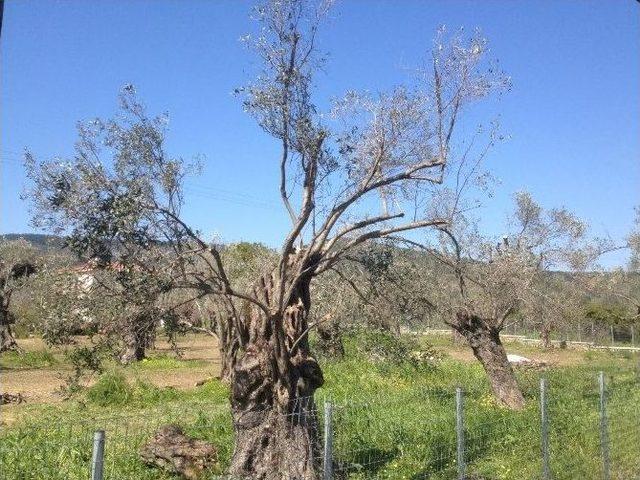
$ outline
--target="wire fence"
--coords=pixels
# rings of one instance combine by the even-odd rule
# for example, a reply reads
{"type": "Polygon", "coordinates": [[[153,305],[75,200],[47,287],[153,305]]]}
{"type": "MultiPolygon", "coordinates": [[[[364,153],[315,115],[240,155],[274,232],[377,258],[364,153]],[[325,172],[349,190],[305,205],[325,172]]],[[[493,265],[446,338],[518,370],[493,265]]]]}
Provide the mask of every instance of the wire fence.
{"type": "MultiPolygon", "coordinates": [[[[548,341],[549,346],[564,348],[568,347],[584,349],[594,349],[640,351],[640,340],[636,326],[609,326],[598,325],[588,328],[579,326],[574,328],[564,327],[554,330],[549,334],[548,341]]],[[[513,323],[505,328],[502,332],[501,337],[503,341],[513,341],[540,345],[545,344],[539,331],[519,323],[513,323]]],[[[413,334],[424,335],[453,335],[452,330],[444,325],[431,325],[426,328],[405,330],[413,334]]]]}
{"type": "MultiPolygon", "coordinates": [[[[578,343],[590,343],[595,345],[640,347],[640,340],[637,329],[635,325],[608,325],[593,321],[586,321],[573,324],[566,324],[555,326],[549,333],[550,340],[559,341],[568,341],[578,343]]],[[[540,330],[530,326],[523,322],[514,322],[505,327],[505,333],[518,336],[523,336],[535,338],[540,338],[541,334],[540,330]]]]}
{"type": "MultiPolygon", "coordinates": [[[[319,441],[310,454],[321,479],[475,479],[600,479],[611,480],[640,478],[640,382],[637,375],[587,375],[573,382],[570,389],[549,371],[541,379],[539,375],[520,376],[519,380],[527,402],[523,411],[513,411],[497,406],[488,392],[466,391],[463,387],[407,391],[401,394],[340,398],[319,394],[314,399],[298,400],[284,419],[292,430],[302,424],[311,425],[319,441]]],[[[162,424],[173,423],[181,425],[190,436],[211,441],[218,447],[218,462],[202,478],[221,478],[228,467],[233,445],[233,430],[228,409],[203,404],[201,410],[175,411],[170,413],[96,418],[62,422],[53,418],[47,423],[40,419],[3,429],[0,435],[0,479],[169,479],[171,474],[144,465],[139,458],[139,448],[162,424]],[[102,442],[96,432],[105,431],[102,442]]]]}

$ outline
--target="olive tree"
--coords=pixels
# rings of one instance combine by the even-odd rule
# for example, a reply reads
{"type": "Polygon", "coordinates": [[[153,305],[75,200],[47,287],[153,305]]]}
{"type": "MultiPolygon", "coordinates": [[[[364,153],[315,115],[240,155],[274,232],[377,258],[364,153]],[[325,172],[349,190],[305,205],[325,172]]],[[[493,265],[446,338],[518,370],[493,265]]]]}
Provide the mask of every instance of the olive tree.
{"type": "Polygon", "coordinates": [[[597,248],[593,248],[584,252],[580,258],[584,272],[582,284],[588,294],[599,296],[613,306],[619,307],[619,311],[614,314],[617,323],[628,326],[637,327],[640,323],[640,207],[636,207],[634,225],[623,243],[615,242],[609,239],[600,242],[597,248]],[[598,262],[603,255],[616,250],[629,251],[629,258],[627,264],[614,268],[603,268],[598,262]]]}
{"type": "Polygon", "coordinates": [[[366,242],[420,228],[444,225],[446,220],[428,214],[406,220],[402,205],[407,192],[442,182],[458,117],[470,101],[482,98],[505,85],[505,79],[497,72],[480,70],[486,46],[479,37],[467,43],[456,37],[450,44],[436,42],[426,78],[422,77],[416,84],[373,95],[350,92],[334,104],[332,122],[318,113],[312,90],[314,75],[322,59],[315,54],[315,38],[326,6],[297,1],[273,2],[263,5],[258,12],[263,28],[252,44],[264,67],[257,80],[240,91],[245,107],[263,129],[281,144],[279,192],[292,223],[280,250],[277,266],[257,281],[247,299],[248,312],[232,315],[241,346],[233,370],[231,403],[236,427],[236,445],[230,473],[266,479],[287,471],[287,478],[314,478],[315,441],[313,418],[305,410],[313,410],[312,395],[323,382],[322,371],[308,348],[311,279],[339,264],[355,249],[366,242]],[[369,203],[376,194],[381,200],[381,212],[372,214],[369,203]]]}
{"type": "Polygon", "coordinates": [[[13,334],[12,326],[16,320],[14,315],[10,310],[12,295],[19,289],[24,287],[28,278],[36,273],[38,258],[36,249],[25,240],[0,240],[0,352],[11,350],[20,350],[13,334]]]}
{"type": "Polygon", "coordinates": [[[618,275],[614,282],[619,286],[616,290],[617,294],[624,302],[628,306],[627,310],[628,312],[626,322],[638,325],[640,322],[640,206],[635,208],[635,222],[631,232],[627,237],[624,247],[630,251],[630,256],[626,269],[618,270],[618,275]]]}
{"type": "Polygon", "coordinates": [[[499,239],[482,233],[477,219],[460,206],[459,195],[444,196],[447,200],[440,205],[441,212],[450,219],[446,226],[439,227],[439,234],[433,242],[425,244],[405,240],[404,242],[427,252],[437,260],[439,267],[435,272],[438,281],[437,288],[432,288],[433,303],[448,324],[465,339],[486,372],[496,399],[509,408],[518,409],[524,407],[524,399],[500,338],[500,333],[516,315],[525,316],[539,315],[540,309],[552,308],[561,309],[563,299],[548,293],[552,269],[571,268],[575,254],[588,243],[585,224],[564,208],[544,210],[526,191],[515,194],[515,207],[509,222],[509,231],[499,239]]]}
{"type": "MultiPolygon", "coordinates": [[[[339,264],[364,243],[418,229],[444,227],[449,220],[430,214],[409,214],[411,193],[443,182],[458,132],[458,119],[468,105],[508,86],[505,76],[485,64],[486,43],[481,37],[438,36],[422,74],[405,86],[374,94],[350,92],[334,103],[329,115],[320,111],[312,88],[323,60],[317,51],[317,32],[330,4],[297,0],[271,0],[255,10],[261,27],[258,35],[247,39],[263,65],[255,81],[237,91],[247,112],[280,147],[280,155],[273,165],[281,175],[277,187],[291,224],[273,262],[247,288],[230,276],[221,246],[208,240],[186,222],[180,211],[184,164],[165,154],[163,125],[150,118],[128,90],[122,110],[129,123],[99,122],[93,127],[106,136],[109,159],[94,152],[97,143],[85,142],[82,128],[76,156],[67,167],[51,161],[35,169],[38,189],[34,198],[89,233],[81,238],[117,240],[117,248],[142,248],[162,240],[167,254],[161,270],[168,273],[173,288],[195,292],[193,298],[214,297],[226,330],[220,344],[228,363],[235,445],[229,473],[235,477],[317,479],[318,442],[312,395],[324,382],[321,368],[309,349],[312,280],[339,264]]],[[[101,241],[95,245],[98,251],[114,252],[101,241]]]]}
{"type": "Polygon", "coordinates": [[[163,312],[159,309],[159,297],[170,289],[175,265],[174,243],[167,242],[168,237],[176,241],[170,226],[148,215],[144,201],[162,202],[165,208],[174,214],[180,209],[182,195],[180,183],[185,168],[182,160],[167,158],[162,150],[167,119],[164,115],[148,118],[142,105],[136,100],[133,87],[127,85],[120,96],[120,116],[108,121],[96,120],[78,123],[78,139],[73,157],[40,162],[28,152],[25,159],[28,176],[33,183],[27,193],[33,205],[33,225],[65,236],[65,248],[77,255],[80,265],[76,268],[50,273],[63,295],[47,300],[48,333],[54,332],[55,342],[68,337],[69,330],[83,320],[97,323],[97,330],[108,339],[116,339],[121,363],[129,363],[143,358],[154,337],[156,328],[163,312]]]}

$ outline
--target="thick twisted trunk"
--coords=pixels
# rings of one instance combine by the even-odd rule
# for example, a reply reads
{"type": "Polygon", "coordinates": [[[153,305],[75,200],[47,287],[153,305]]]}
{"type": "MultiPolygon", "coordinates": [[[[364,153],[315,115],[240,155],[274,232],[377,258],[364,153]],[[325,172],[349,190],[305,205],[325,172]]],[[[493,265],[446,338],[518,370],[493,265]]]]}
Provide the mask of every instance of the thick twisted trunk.
{"type": "Polygon", "coordinates": [[[11,325],[15,322],[15,318],[2,304],[0,307],[0,352],[11,351],[18,351],[20,350],[14,337],[11,325]]]}
{"type": "Polygon", "coordinates": [[[230,311],[225,309],[219,305],[219,313],[216,314],[213,327],[218,339],[218,346],[220,357],[220,379],[227,384],[231,383],[233,371],[240,347],[240,341],[237,335],[237,330],[234,326],[234,318],[230,311]]]}
{"type": "Polygon", "coordinates": [[[472,349],[475,357],[479,360],[488,376],[492,390],[498,401],[509,408],[518,410],[524,408],[525,400],[517,383],[513,369],[507,358],[506,352],[499,337],[500,330],[484,319],[466,312],[458,312],[455,321],[451,323],[453,328],[465,337],[472,349]]]}
{"type": "Polygon", "coordinates": [[[123,337],[123,347],[120,356],[120,362],[125,365],[145,359],[146,354],[146,350],[152,346],[155,338],[155,322],[149,315],[141,314],[132,318],[130,322],[126,327],[126,331],[123,337]]]}
{"type": "MultiPolygon", "coordinates": [[[[313,480],[318,479],[319,445],[313,394],[323,383],[323,375],[317,362],[310,354],[307,335],[307,321],[310,305],[309,287],[310,276],[300,281],[291,300],[283,311],[268,315],[258,308],[251,308],[247,317],[243,318],[240,335],[243,344],[236,357],[231,380],[232,389],[231,398],[232,413],[235,432],[235,448],[229,473],[234,477],[267,480],[313,480]]],[[[267,302],[275,296],[273,276],[265,276],[260,282],[256,296],[267,302]]]]}
{"type": "Polygon", "coordinates": [[[317,480],[321,455],[313,397],[298,397],[292,401],[290,406],[284,409],[277,405],[272,405],[265,399],[241,405],[236,403],[232,409],[236,439],[230,474],[238,478],[273,480],[317,480]]]}
{"type": "Polygon", "coordinates": [[[0,323],[0,352],[11,351],[19,351],[20,349],[16,341],[10,324],[8,323],[0,323]]]}
{"type": "Polygon", "coordinates": [[[551,323],[544,321],[543,322],[542,328],[540,333],[541,341],[541,346],[546,349],[550,348],[551,346],[551,327],[552,329],[551,323]]]}

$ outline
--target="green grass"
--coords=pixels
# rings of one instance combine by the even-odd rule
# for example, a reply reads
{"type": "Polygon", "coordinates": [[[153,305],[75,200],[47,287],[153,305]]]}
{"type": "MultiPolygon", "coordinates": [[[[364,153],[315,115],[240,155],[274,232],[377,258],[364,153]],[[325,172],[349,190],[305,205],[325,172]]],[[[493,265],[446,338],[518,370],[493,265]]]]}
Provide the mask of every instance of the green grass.
{"type": "Polygon", "coordinates": [[[17,352],[13,351],[5,352],[0,355],[0,369],[25,369],[46,368],[56,366],[61,362],[48,350],[37,350],[39,351],[17,352]]]}
{"type": "MultiPolygon", "coordinates": [[[[533,479],[541,477],[540,443],[539,380],[541,373],[548,378],[551,464],[554,479],[600,478],[600,464],[597,371],[605,371],[609,390],[608,405],[613,479],[636,478],[640,475],[639,453],[640,437],[640,386],[635,368],[639,359],[600,352],[594,353],[588,366],[557,368],[544,372],[523,370],[518,377],[527,400],[527,407],[521,412],[512,412],[494,404],[484,373],[478,364],[465,364],[446,358],[432,368],[418,369],[410,362],[389,363],[369,360],[356,350],[354,342],[347,342],[347,360],[324,363],[325,385],[318,391],[316,400],[322,413],[322,402],[329,398],[334,404],[334,443],[337,466],[349,479],[456,479],[455,387],[464,387],[468,472],[489,479],[533,479]]],[[[86,479],[91,453],[91,435],[96,428],[104,428],[107,433],[106,479],[158,479],[171,478],[143,465],[137,457],[138,448],[160,425],[172,422],[180,424],[190,434],[210,441],[219,448],[220,463],[211,474],[222,473],[229,462],[234,442],[225,386],[215,380],[188,391],[158,388],[140,381],[128,381],[117,370],[107,372],[81,397],[57,406],[27,406],[20,421],[0,432],[0,478],[23,479],[86,479]]]]}
{"type": "Polygon", "coordinates": [[[203,360],[195,360],[191,359],[187,360],[178,358],[174,356],[164,355],[157,355],[155,356],[151,356],[131,366],[132,369],[141,371],[158,370],[165,370],[185,368],[206,366],[207,362],[203,360]]]}

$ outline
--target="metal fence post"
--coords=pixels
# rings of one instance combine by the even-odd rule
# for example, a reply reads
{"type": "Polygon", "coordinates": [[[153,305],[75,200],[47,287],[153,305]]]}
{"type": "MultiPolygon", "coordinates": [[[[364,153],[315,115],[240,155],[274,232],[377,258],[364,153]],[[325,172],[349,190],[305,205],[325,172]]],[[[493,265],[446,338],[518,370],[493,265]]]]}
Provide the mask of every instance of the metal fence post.
{"type": "Polygon", "coordinates": [[[331,480],[333,477],[333,443],[332,420],[332,410],[333,410],[331,402],[325,400],[324,407],[324,447],[323,464],[324,468],[323,475],[323,480],[331,480]]]}
{"type": "Polygon", "coordinates": [[[91,480],[103,480],[104,453],[105,435],[105,430],[99,430],[94,433],[93,448],[92,460],[91,475],[91,480]]]}
{"type": "Polygon", "coordinates": [[[541,419],[541,444],[542,450],[543,472],[543,480],[551,480],[551,476],[549,452],[549,423],[547,405],[547,383],[545,378],[540,378],[540,397],[541,419]]]}
{"type": "Polygon", "coordinates": [[[603,470],[603,480],[610,480],[610,470],[609,447],[608,431],[606,410],[605,381],[604,372],[600,371],[599,376],[600,406],[600,435],[603,470]]]}
{"type": "Polygon", "coordinates": [[[466,467],[465,462],[465,450],[464,427],[463,391],[459,386],[456,390],[456,427],[457,449],[457,456],[458,478],[460,480],[464,480],[466,467]]]}

